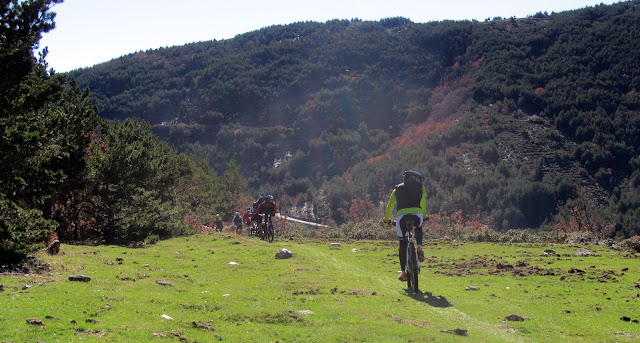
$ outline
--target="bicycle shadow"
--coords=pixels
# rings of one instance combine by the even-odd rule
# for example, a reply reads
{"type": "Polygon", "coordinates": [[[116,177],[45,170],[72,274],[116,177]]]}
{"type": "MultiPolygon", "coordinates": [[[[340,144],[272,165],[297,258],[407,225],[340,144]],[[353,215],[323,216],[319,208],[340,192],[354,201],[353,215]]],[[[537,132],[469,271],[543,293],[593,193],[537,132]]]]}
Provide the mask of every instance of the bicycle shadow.
{"type": "Polygon", "coordinates": [[[423,302],[433,307],[443,308],[452,307],[454,306],[443,296],[438,296],[434,295],[430,292],[423,292],[419,290],[417,293],[414,293],[405,288],[405,295],[410,297],[417,301],[423,302]]]}

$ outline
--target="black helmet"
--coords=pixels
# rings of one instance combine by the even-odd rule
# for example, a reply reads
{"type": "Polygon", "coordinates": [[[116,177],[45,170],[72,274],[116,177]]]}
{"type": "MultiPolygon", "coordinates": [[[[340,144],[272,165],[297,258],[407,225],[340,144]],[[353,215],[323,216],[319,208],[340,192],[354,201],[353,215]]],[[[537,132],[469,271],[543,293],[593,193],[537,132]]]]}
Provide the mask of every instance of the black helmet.
{"type": "Polygon", "coordinates": [[[416,178],[417,181],[418,179],[420,183],[424,182],[424,178],[419,172],[412,170],[407,170],[409,171],[404,171],[403,176],[403,181],[406,182],[407,182],[408,179],[412,177],[416,178]]]}

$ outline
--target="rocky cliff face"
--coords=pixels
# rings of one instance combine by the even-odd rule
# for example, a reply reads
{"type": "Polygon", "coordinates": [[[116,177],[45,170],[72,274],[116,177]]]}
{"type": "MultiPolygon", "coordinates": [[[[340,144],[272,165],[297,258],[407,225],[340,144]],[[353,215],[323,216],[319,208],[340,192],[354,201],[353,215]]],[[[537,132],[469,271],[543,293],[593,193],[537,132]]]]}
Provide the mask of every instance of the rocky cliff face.
{"type": "Polygon", "coordinates": [[[287,208],[284,212],[285,215],[298,219],[306,220],[314,222],[316,221],[316,217],[314,213],[314,207],[312,203],[305,202],[302,207],[291,207],[287,208]]]}

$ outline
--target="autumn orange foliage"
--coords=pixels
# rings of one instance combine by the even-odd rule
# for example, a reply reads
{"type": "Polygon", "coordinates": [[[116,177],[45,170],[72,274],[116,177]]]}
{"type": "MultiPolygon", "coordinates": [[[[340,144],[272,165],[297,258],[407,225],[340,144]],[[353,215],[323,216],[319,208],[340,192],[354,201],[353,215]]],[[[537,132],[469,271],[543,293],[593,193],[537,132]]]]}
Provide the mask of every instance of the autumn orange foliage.
{"type": "Polygon", "coordinates": [[[389,151],[394,152],[401,148],[417,143],[421,142],[424,137],[429,134],[436,132],[441,132],[447,129],[452,125],[452,121],[437,122],[433,122],[427,121],[427,122],[411,127],[405,131],[403,135],[395,138],[389,151]]]}
{"type": "Polygon", "coordinates": [[[366,220],[372,219],[373,211],[374,213],[375,205],[370,201],[368,193],[361,197],[353,198],[350,205],[349,213],[349,217],[355,222],[360,222],[366,220]]]}
{"type": "Polygon", "coordinates": [[[475,68],[481,67],[480,66],[484,60],[484,57],[482,57],[476,61],[472,63],[472,67],[475,68]]]}
{"type": "Polygon", "coordinates": [[[383,159],[386,155],[380,155],[373,157],[367,160],[368,163],[371,163],[379,161],[383,159]]]}
{"type": "Polygon", "coordinates": [[[593,232],[594,228],[594,224],[592,220],[588,218],[585,214],[585,210],[580,206],[576,206],[568,209],[569,215],[568,222],[562,219],[555,225],[554,230],[554,234],[571,233],[586,231],[587,232],[593,232]]]}
{"type": "MultiPolygon", "coordinates": [[[[383,155],[377,156],[368,160],[369,163],[378,161],[384,157],[389,157],[394,153],[406,147],[423,142],[427,135],[447,131],[464,113],[465,104],[471,95],[471,87],[473,84],[473,72],[470,74],[464,74],[460,77],[444,78],[441,84],[434,89],[428,102],[426,107],[429,112],[428,120],[418,125],[409,126],[402,135],[394,139],[390,147],[383,155]]],[[[452,67],[453,70],[464,69],[460,63],[456,62],[452,67]]],[[[483,57],[472,64],[477,68],[483,61],[483,57]]]]}
{"type": "Polygon", "coordinates": [[[429,214],[429,220],[424,228],[439,237],[444,237],[451,234],[451,229],[453,226],[464,228],[469,231],[476,231],[480,232],[484,230],[480,218],[482,217],[478,214],[470,215],[465,215],[461,209],[452,213],[441,213],[429,214]]]}

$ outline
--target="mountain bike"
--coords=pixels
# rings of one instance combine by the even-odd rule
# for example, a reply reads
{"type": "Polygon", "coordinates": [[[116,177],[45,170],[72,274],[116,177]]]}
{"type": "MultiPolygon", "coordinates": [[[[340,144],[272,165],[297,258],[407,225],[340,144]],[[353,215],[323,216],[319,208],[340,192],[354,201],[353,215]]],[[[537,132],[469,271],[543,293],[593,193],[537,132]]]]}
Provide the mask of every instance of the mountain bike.
{"type": "Polygon", "coordinates": [[[270,242],[273,242],[274,238],[274,229],[271,218],[271,214],[266,214],[265,223],[266,221],[265,239],[270,242]]]}
{"type": "MultiPolygon", "coordinates": [[[[418,287],[419,283],[418,278],[421,266],[418,257],[413,236],[413,233],[419,223],[419,217],[412,215],[404,215],[400,222],[401,227],[404,226],[405,237],[403,238],[407,240],[406,256],[407,260],[406,262],[407,286],[413,293],[417,293],[419,291],[418,287]]],[[[389,224],[396,225],[395,221],[394,221],[389,224]]]]}

